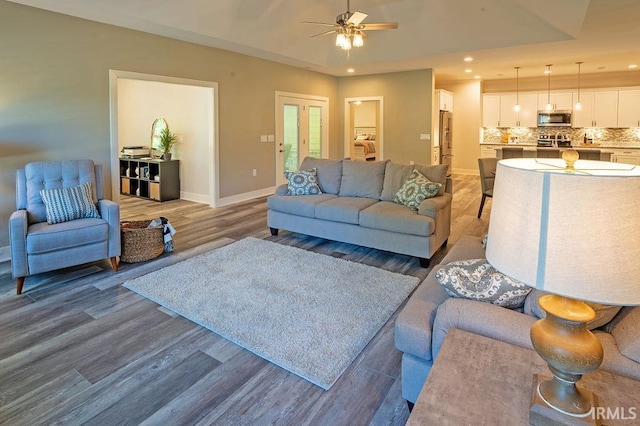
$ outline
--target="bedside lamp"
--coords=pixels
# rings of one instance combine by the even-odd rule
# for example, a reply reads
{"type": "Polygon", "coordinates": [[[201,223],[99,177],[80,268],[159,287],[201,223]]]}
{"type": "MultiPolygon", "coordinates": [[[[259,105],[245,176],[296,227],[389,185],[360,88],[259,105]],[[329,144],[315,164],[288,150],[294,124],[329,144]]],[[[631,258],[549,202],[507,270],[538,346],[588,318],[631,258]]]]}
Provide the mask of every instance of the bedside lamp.
{"type": "Polygon", "coordinates": [[[540,298],[539,304],[548,314],[532,326],[531,337],[534,348],[548,364],[553,376],[550,380],[534,383],[534,393],[543,409],[530,412],[530,421],[551,424],[574,420],[589,423],[594,396],[575,385],[583,375],[596,370],[602,362],[603,350],[599,340],[586,328],[586,323],[595,317],[594,311],[582,301],[619,305],[640,305],[640,167],[617,163],[577,160],[573,169],[568,169],[562,159],[502,159],[497,167],[486,254],[488,262],[499,271],[532,287],[552,294],[540,298]]]}

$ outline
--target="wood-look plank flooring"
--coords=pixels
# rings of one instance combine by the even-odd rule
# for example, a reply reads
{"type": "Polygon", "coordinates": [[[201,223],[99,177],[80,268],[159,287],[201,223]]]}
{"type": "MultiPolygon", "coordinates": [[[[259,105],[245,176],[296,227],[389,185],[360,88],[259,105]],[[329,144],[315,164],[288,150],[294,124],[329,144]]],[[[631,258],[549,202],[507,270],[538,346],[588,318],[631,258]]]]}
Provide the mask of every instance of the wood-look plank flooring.
{"type": "MultiPolygon", "coordinates": [[[[393,330],[397,311],[331,389],[325,391],[205,329],[122,287],[123,282],[234,240],[252,236],[423,278],[429,273],[415,258],[281,231],[279,236],[271,237],[266,225],[266,200],[262,198],[214,209],[205,205],[179,200],[159,203],[131,197],[121,197],[121,216],[123,220],[166,216],[176,229],[175,251],[148,262],[133,264],[121,263],[119,272],[113,272],[105,261],[27,277],[23,295],[16,296],[9,261],[0,264],[0,424],[17,425],[62,424],[120,425],[127,424],[169,425],[254,424],[313,425],[403,425],[409,413],[401,394],[400,371],[401,353],[394,347],[393,330]]],[[[476,218],[481,194],[478,176],[454,176],[454,194],[450,248],[462,234],[483,235],[487,229],[491,200],[486,203],[482,219],[476,218]]],[[[431,268],[443,258],[446,249],[433,256],[431,268]]]]}

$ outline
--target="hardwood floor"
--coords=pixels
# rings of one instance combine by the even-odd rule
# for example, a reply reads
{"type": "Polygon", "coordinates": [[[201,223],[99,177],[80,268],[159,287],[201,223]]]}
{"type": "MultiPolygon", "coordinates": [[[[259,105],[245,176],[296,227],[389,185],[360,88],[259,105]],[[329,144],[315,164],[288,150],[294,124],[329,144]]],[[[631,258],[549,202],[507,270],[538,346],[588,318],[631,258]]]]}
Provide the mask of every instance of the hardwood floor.
{"type": "MultiPolygon", "coordinates": [[[[0,263],[0,424],[21,425],[50,424],[90,424],[95,425],[126,424],[216,424],[403,425],[409,414],[401,395],[400,354],[394,347],[393,330],[396,312],[332,388],[325,391],[138,295],[122,287],[123,282],[215,247],[227,238],[235,240],[250,236],[266,239],[422,278],[431,270],[421,268],[416,258],[281,231],[279,236],[272,238],[266,225],[266,201],[262,198],[216,209],[204,205],[180,200],[158,203],[130,197],[121,197],[121,219],[167,217],[176,229],[175,251],[148,262],[133,264],[121,263],[119,272],[113,272],[106,261],[29,277],[25,280],[24,295],[16,296],[9,262],[0,263]]],[[[483,235],[487,230],[491,201],[487,202],[481,219],[476,218],[481,194],[478,176],[454,176],[454,194],[450,248],[462,234],[483,235]]],[[[446,254],[441,250],[431,261],[432,268],[446,254]]]]}

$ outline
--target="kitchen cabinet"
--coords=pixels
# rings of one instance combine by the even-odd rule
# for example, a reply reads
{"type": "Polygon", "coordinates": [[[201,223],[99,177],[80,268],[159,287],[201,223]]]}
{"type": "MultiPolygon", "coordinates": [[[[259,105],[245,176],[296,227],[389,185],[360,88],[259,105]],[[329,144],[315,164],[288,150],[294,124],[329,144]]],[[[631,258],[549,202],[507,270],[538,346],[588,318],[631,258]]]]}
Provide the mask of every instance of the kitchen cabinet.
{"type": "Polygon", "coordinates": [[[502,127],[537,127],[537,96],[534,94],[521,93],[518,95],[515,94],[501,95],[501,117],[502,127]],[[520,106],[520,111],[516,112],[514,108],[516,101],[516,99],[520,106]]]}
{"type": "Polygon", "coordinates": [[[160,160],[124,159],[119,160],[120,176],[120,190],[121,194],[141,197],[157,201],[163,201],[181,198],[180,197],[179,160],[160,160]]]}
{"type": "Polygon", "coordinates": [[[499,145],[481,145],[480,148],[480,157],[483,158],[495,158],[497,157],[497,153],[496,149],[500,147],[499,145]]]}
{"type": "Polygon", "coordinates": [[[483,127],[537,127],[537,95],[534,93],[522,93],[518,95],[514,93],[506,94],[493,94],[483,95],[483,111],[482,115],[483,127]],[[514,108],[517,99],[520,105],[520,111],[516,112],[514,108]]]}
{"type": "Polygon", "coordinates": [[[620,90],[618,94],[618,120],[617,127],[625,128],[632,127],[640,127],[640,90],[620,90]]]}
{"type": "Polygon", "coordinates": [[[548,102],[550,102],[553,110],[573,110],[573,96],[572,92],[564,92],[550,91],[552,92],[537,93],[538,100],[537,107],[538,110],[545,110],[548,102]]]}
{"type": "Polygon", "coordinates": [[[453,112],[453,108],[454,94],[450,92],[440,89],[436,91],[438,99],[439,110],[444,111],[453,112]]]}
{"type": "Polygon", "coordinates": [[[501,127],[500,123],[501,107],[501,95],[483,95],[482,102],[483,109],[482,112],[482,119],[483,127],[501,127]]]}
{"type": "Polygon", "coordinates": [[[611,152],[612,152],[611,161],[614,162],[630,164],[635,165],[640,165],[640,149],[612,149],[611,152]]]}
{"type": "Polygon", "coordinates": [[[580,111],[574,109],[572,118],[573,122],[573,127],[618,127],[618,91],[586,91],[580,93],[580,99],[582,107],[580,111]]]}

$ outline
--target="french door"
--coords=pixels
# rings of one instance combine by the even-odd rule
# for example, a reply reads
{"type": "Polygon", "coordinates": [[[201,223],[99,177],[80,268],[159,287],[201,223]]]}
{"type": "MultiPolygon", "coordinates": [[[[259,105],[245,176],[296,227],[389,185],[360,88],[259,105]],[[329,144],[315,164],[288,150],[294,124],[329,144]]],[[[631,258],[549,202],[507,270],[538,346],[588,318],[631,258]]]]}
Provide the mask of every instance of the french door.
{"type": "Polygon", "coordinates": [[[286,183],[283,172],[298,170],[300,164],[306,156],[319,157],[328,157],[328,99],[314,96],[276,93],[277,112],[276,125],[276,185],[286,183]]]}

